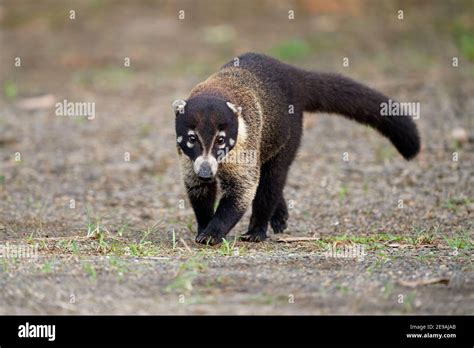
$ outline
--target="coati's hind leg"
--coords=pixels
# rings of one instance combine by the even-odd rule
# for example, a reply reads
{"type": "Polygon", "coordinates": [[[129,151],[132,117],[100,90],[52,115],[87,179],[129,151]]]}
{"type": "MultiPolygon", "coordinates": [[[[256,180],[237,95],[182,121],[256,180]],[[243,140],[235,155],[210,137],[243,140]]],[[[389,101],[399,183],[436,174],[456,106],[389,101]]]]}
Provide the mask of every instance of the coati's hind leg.
{"type": "Polygon", "coordinates": [[[287,227],[287,221],[289,217],[289,215],[286,202],[283,196],[283,194],[280,198],[278,203],[271,218],[270,223],[271,226],[275,234],[276,233],[282,233],[287,227]]]}
{"type": "MultiPolygon", "coordinates": [[[[283,156],[278,155],[263,165],[261,171],[259,185],[254,199],[252,205],[252,214],[248,228],[248,232],[241,236],[241,240],[252,242],[260,242],[267,238],[267,231],[270,220],[283,198],[283,190],[286,180],[287,173],[289,169],[289,164],[283,156]]],[[[278,217],[283,212],[279,209],[278,217]]]]}

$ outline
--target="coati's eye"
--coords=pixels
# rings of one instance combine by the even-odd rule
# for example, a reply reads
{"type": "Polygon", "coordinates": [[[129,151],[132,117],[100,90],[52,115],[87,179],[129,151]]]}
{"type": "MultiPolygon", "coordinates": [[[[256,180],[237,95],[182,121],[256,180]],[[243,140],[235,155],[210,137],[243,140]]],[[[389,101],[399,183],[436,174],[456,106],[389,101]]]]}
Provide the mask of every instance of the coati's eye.
{"type": "Polygon", "coordinates": [[[189,135],[188,137],[188,141],[192,144],[193,144],[195,143],[197,139],[196,140],[196,136],[192,135],[189,135]]]}
{"type": "Polygon", "coordinates": [[[223,136],[219,136],[217,140],[217,144],[220,145],[224,145],[225,141],[225,137],[223,136]]]}

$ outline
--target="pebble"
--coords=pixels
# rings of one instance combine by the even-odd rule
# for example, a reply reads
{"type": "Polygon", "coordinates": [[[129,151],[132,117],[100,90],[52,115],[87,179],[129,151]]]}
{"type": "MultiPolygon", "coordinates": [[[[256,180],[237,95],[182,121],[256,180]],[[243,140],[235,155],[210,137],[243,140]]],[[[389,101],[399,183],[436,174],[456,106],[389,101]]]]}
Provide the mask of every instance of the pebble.
{"type": "Polygon", "coordinates": [[[452,129],[451,135],[452,139],[459,143],[459,144],[463,144],[467,142],[469,139],[469,137],[467,131],[463,128],[459,127],[452,129]]]}

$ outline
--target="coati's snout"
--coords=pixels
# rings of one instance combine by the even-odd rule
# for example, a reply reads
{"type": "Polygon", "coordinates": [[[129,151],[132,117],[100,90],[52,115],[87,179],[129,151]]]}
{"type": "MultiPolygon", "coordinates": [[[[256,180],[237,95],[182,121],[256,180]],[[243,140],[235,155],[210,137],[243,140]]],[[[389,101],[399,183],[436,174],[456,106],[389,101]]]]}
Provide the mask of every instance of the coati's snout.
{"type": "Polygon", "coordinates": [[[176,115],[176,132],[178,149],[187,156],[193,163],[194,172],[201,181],[210,182],[216,177],[219,167],[219,163],[223,161],[229,152],[235,147],[237,139],[239,123],[238,118],[242,109],[227,101],[213,96],[196,96],[186,101],[182,100],[178,100],[173,103],[173,107],[176,115]]]}
{"type": "Polygon", "coordinates": [[[197,175],[200,180],[205,182],[208,181],[212,181],[217,173],[218,165],[217,159],[212,156],[200,156],[194,160],[193,166],[195,174],[197,175]]]}

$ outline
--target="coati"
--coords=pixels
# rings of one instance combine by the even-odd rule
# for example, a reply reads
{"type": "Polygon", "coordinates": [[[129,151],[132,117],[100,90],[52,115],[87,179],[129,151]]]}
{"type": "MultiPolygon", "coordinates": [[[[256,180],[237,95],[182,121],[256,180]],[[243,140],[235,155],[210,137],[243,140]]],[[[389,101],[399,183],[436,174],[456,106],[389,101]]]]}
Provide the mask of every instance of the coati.
{"type": "Polygon", "coordinates": [[[266,239],[269,223],[276,234],[286,229],[289,215],[283,192],[289,169],[299,146],[302,134],[303,112],[336,113],[358,122],[372,127],[389,139],[405,159],[410,160],[420,151],[420,139],[416,126],[410,117],[387,117],[380,114],[381,104],[390,100],[380,93],[348,78],[336,74],[312,72],[294,67],[262,54],[246,53],[224,65],[220,70],[195,87],[186,100],[178,100],[173,103],[178,153],[183,181],[197,220],[197,233],[196,242],[213,245],[220,243],[252,203],[252,213],[247,232],[239,237],[245,241],[258,242],[266,239]],[[242,154],[253,157],[254,161],[242,161],[242,154]],[[219,205],[214,208],[219,193],[220,197],[219,205]]]}

